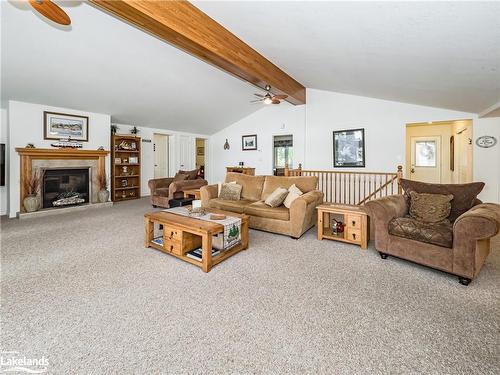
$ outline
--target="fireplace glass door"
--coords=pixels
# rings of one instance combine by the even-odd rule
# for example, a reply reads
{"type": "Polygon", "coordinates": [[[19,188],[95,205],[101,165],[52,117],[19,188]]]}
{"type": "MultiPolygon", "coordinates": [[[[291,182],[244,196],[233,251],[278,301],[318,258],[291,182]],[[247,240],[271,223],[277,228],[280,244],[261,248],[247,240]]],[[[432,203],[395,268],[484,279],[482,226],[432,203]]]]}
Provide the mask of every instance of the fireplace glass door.
{"type": "Polygon", "coordinates": [[[49,169],[45,170],[43,177],[42,195],[43,203],[43,208],[61,207],[89,203],[90,199],[89,178],[89,168],[83,168],[81,169],[49,169]]]}

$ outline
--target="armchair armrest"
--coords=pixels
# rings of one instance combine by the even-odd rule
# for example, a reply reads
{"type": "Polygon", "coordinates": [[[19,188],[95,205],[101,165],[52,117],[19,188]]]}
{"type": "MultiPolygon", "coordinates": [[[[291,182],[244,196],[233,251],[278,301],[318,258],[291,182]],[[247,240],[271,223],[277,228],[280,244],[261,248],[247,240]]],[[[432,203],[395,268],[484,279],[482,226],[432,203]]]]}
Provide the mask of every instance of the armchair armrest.
{"type": "Polygon", "coordinates": [[[148,185],[150,189],[151,195],[154,195],[155,190],[159,188],[168,188],[171,183],[173,182],[173,178],[160,178],[158,179],[151,179],[148,181],[148,185]]]}
{"type": "Polygon", "coordinates": [[[200,192],[202,204],[202,207],[208,207],[208,201],[210,200],[218,197],[218,187],[217,183],[212,185],[206,185],[200,188],[200,192]]]}
{"type": "Polygon", "coordinates": [[[185,180],[172,182],[169,187],[169,192],[172,197],[174,196],[174,193],[179,192],[190,189],[196,189],[200,188],[205,185],[207,185],[207,181],[203,179],[198,179],[194,180],[185,180]]]}
{"type": "Polygon", "coordinates": [[[372,218],[375,231],[374,235],[375,239],[375,246],[377,250],[382,251],[387,250],[389,240],[388,225],[391,220],[397,217],[404,217],[408,212],[406,201],[403,195],[392,195],[367,202],[365,205],[368,215],[372,218]]]}
{"type": "Polygon", "coordinates": [[[314,223],[316,212],[315,208],[319,205],[323,203],[323,192],[316,190],[312,190],[302,195],[293,201],[290,207],[290,211],[291,233],[292,237],[299,238],[304,232],[310,228],[310,222],[314,223]]]}
{"type": "Polygon", "coordinates": [[[476,276],[480,269],[489,251],[489,246],[478,246],[479,242],[484,242],[499,233],[500,227],[500,205],[491,203],[483,203],[473,207],[455,220],[453,227],[453,272],[464,277],[472,278],[476,276]]]}

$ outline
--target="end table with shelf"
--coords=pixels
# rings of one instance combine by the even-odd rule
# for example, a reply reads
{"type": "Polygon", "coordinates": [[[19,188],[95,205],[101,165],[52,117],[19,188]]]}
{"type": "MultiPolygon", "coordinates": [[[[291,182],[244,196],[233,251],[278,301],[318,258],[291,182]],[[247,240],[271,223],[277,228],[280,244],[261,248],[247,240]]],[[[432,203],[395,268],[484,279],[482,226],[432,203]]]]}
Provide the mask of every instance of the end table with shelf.
{"type": "Polygon", "coordinates": [[[368,245],[369,235],[369,227],[368,216],[363,207],[361,206],[334,204],[322,204],[316,208],[318,213],[317,230],[317,236],[318,240],[329,239],[359,245],[362,249],[366,249],[368,245]],[[344,231],[336,234],[332,229],[332,218],[342,221],[344,225],[344,231]]]}

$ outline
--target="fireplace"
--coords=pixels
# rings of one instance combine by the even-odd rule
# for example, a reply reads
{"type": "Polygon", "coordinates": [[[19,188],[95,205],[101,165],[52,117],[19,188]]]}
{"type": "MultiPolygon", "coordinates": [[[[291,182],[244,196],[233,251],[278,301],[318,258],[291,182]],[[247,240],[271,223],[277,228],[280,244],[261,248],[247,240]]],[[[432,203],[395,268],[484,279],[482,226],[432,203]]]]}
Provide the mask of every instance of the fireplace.
{"type": "Polygon", "coordinates": [[[82,204],[90,202],[90,168],[56,168],[54,169],[45,169],[43,174],[42,189],[42,198],[43,208],[49,208],[62,207],[82,204]]]}

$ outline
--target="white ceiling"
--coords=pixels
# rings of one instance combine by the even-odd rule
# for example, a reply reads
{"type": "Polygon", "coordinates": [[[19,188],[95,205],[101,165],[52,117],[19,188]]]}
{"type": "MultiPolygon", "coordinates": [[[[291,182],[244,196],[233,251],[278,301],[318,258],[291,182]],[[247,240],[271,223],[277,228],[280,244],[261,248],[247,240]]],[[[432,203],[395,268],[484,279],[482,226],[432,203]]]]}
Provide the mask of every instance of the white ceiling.
{"type": "Polygon", "coordinates": [[[2,45],[2,106],[10,99],[109,114],[114,122],[199,133],[210,134],[227,126],[262,107],[250,104],[255,88],[161,41],[82,2],[59,2],[72,19],[72,26],[68,29],[58,27],[32,11],[27,3],[1,1],[2,45]]]}
{"type": "Polygon", "coordinates": [[[500,2],[306,2],[270,2],[264,1],[202,2],[196,1],[195,5],[227,28],[307,87],[477,113],[500,101],[500,2]]]}

